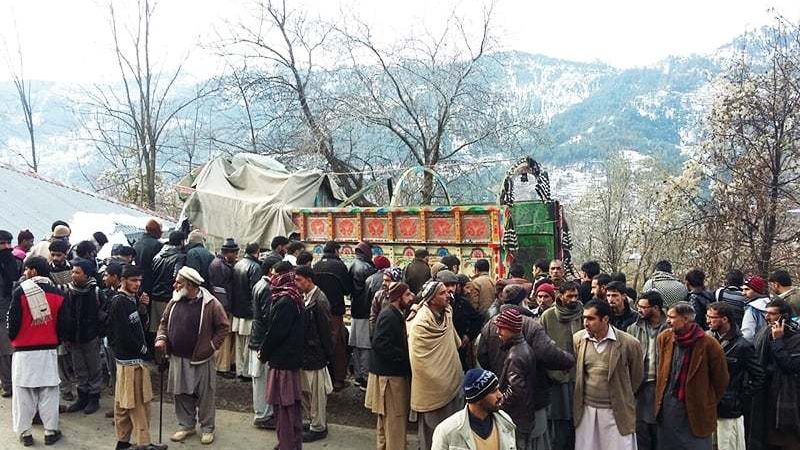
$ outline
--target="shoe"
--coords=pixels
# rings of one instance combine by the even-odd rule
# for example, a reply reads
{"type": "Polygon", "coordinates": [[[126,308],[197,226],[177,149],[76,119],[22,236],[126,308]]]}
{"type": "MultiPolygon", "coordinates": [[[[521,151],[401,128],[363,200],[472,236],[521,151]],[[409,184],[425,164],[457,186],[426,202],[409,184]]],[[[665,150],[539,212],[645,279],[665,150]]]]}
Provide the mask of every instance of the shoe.
{"type": "Polygon", "coordinates": [[[115,450],[127,450],[132,448],[132,446],[129,442],[119,441],[118,441],[116,445],[115,450]]]}
{"type": "Polygon", "coordinates": [[[201,444],[208,445],[212,443],[213,443],[215,436],[213,432],[203,432],[201,436],[201,444]]]}
{"type": "Polygon", "coordinates": [[[248,376],[247,376],[242,375],[238,376],[239,381],[244,382],[251,382],[252,380],[252,378],[248,376]]]}
{"type": "Polygon", "coordinates": [[[270,417],[269,419],[263,420],[254,421],[254,426],[259,429],[274,430],[276,429],[276,420],[274,417],[270,417]]]}
{"type": "Polygon", "coordinates": [[[188,437],[192,436],[196,434],[196,429],[182,429],[174,433],[170,438],[174,442],[181,442],[188,438],[188,437]]]}
{"type": "Polygon", "coordinates": [[[306,432],[303,432],[302,437],[302,442],[306,443],[308,442],[312,442],[326,438],[328,433],[327,429],[322,431],[316,431],[310,430],[306,432]]]}
{"type": "Polygon", "coordinates": [[[88,393],[86,393],[79,391],[78,394],[78,399],[73,403],[66,408],[66,413],[74,413],[79,411],[83,411],[86,408],[89,401],[88,393]]]}
{"type": "Polygon", "coordinates": [[[114,410],[112,409],[113,410],[106,411],[105,416],[107,418],[113,418],[114,416],[114,410]]]}
{"type": "Polygon", "coordinates": [[[54,444],[61,439],[63,433],[59,430],[55,430],[52,434],[45,434],[44,439],[45,445],[52,445],[54,444]]]}
{"type": "Polygon", "coordinates": [[[2,388],[2,390],[0,392],[0,397],[4,398],[8,398],[12,397],[12,390],[10,389],[2,388]]]}
{"type": "Polygon", "coordinates": [[[29,435],[21,435],[20,438],[20,442],[21,442],[23,446],[28,447],[33,446],[34,442],[32,434],[27,434],[29,435]]]}
{"type": "Polygon", "coordinates": [[[88,394],[88,401],[83,411],[87,415],[93,414],[98,411],[100,406],[99,404],[100,398],[100,393],[96,394],[88,394]]]}
{"type": "Polygon", "coordinates": [[[134,450],[167,450],[168,446],[167,444],[158,444],[152,443],[150,444],[133,447],[131,448],[134,450]]]}

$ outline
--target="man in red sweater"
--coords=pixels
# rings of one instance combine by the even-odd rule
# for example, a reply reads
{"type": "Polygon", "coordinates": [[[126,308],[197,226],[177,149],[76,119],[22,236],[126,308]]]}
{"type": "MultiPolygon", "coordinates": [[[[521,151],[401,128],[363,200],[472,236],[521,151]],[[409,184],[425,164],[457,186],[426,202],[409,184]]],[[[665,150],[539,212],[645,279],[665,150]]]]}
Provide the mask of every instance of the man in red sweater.
{"type": "Polygon", "coordinates": [[[61,438],[58,422],[59,418],[59,378],[56,346],[65,334],[66,316],[62,307],[64,297],[49,279],[50,272],[47,260],[41,257],[32,256],[24,262],[25,279],[13,292],[8,317],[9,338],[15,350],[12,361],[13,398],[12,403],[13,431],[18,434],[24,446],[32,446],[34,442],[31,430],[33,418],[38,410],[45,429],[45,445],[52,445],[61,438]]]}

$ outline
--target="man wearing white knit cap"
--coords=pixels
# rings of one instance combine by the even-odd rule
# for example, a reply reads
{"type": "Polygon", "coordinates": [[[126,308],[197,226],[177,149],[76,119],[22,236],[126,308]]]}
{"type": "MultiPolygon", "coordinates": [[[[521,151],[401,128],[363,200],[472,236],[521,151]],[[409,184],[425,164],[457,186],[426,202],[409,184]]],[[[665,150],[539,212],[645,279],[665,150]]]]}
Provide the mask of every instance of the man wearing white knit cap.
{"type": "Polygon", "coordinates": [[[196,423],[200,423],[203,444],[210,444],[214,441],[216,373],[214,354],[221,345],[230,328],[230,324],[223,306],[209,291],[201,286],[204,280],[195,269],[184,265],[178,272],[174,286],[173,298],[166,306],[158,328],[155,345],[156,350],[169,355],[170,366],[167,389],[174,395],[174,403],[180,429],[170,437],[173,441],[180,442],[195,434],[196,423]]]}

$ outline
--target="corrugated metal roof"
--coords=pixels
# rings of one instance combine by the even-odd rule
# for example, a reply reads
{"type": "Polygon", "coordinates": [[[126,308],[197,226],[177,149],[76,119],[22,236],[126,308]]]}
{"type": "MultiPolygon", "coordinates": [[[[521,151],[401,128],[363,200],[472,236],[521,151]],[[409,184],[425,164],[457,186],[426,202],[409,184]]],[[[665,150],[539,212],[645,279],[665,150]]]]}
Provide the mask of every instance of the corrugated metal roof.
{"type": "MultiPolygon", "coordinates": [[[[30,229],[38,240],[50,235],[52,221],[61,220],[69,222],[78,213],[125,215],[133,217],[157,217],[166,222],[175,223],[174,219],[148,210],[107,198],[95,193],[90,193],[43,177],[37,174],[22,171],[0,164],[0,225],[0,229],[5,229],[15,236],[21,229],[30,229]]],[[[130,226],[119,223],[117,227],[128,235],[130,226]]]]}

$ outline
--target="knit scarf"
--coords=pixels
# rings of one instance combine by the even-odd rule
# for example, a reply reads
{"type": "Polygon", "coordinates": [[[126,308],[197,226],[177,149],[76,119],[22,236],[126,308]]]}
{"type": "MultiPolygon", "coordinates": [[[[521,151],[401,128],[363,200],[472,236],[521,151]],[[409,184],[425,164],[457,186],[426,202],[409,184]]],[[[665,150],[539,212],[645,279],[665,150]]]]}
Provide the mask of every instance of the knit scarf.
{"type": "Polygon", "coordinates": [[[33,278],[22,281],[20,285],[22,288],[26,298],[32,318],[32,325],[36,326],[44,324],[52,320],[51,310],[44,291],[37,283],[50,284],[50,280],[44,277],[37,276],[33,278]]]}
{"type": "Polygon", "coordinates": [[[691,322],[681,334],[675,333],[675,339],[677,343],[684,351],[682,357],[681,366],[678,378],[677,398],[681,401],[685,401],[686,391],[686,385],[693,345],[706,334],[696,322],[691,322]]]}
{"type": "Polygon", "coordinates": [[[557,313],[556,316],[561,323],[568,323],[573,321],[578,317],[582,316],[583,311],[583,307],[581,301],[577,301],[573,303],[569,306],[564,306],[560,301],[556,301],[554,305],[557,313]]]}
{"type": "Polygon", "coordinates": [[[274,305],[282,296],[287,296],[294,302],[297,307],[299,312],[303,312],[305,308],[304,298],[295,284],[295,276],[294,272],[288,272],[283,274],[277,274],[272,277],[271,284],[271,298],[274,305]]]}

